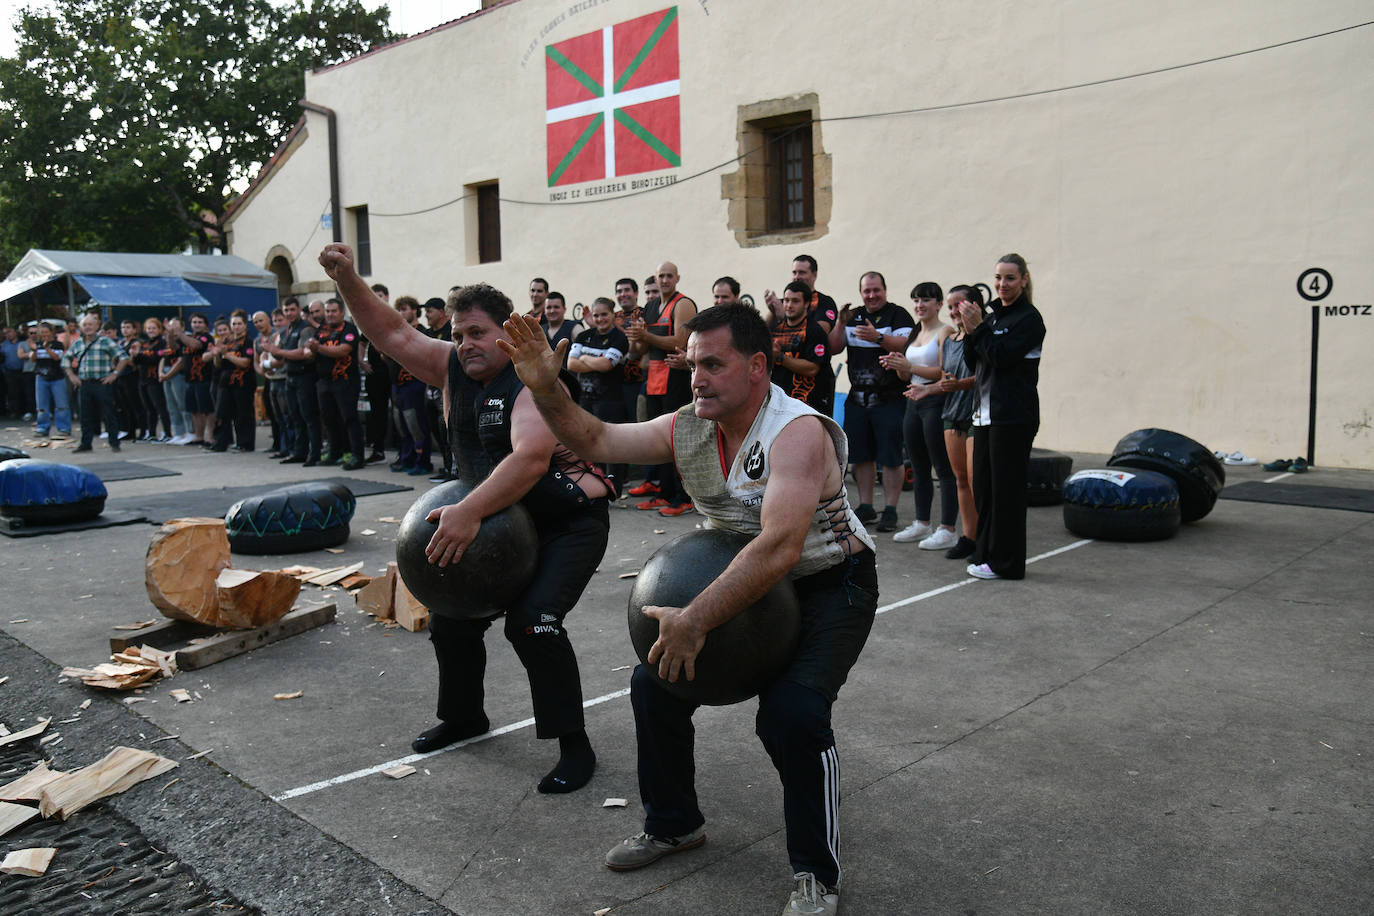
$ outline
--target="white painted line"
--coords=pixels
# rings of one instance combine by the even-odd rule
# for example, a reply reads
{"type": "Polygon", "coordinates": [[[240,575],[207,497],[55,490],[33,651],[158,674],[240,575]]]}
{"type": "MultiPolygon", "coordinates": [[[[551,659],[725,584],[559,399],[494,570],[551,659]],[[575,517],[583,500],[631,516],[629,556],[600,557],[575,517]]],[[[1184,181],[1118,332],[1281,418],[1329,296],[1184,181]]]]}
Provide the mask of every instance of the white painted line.
{"type": "Polygon", "coordinates": [[[1292,472],[1285,472],[1274,477],[1263,481],[1265,483],[1273,483],[1288,477],[1293,476],[1292,472]]]}
{"type": "MultiPolygon", "coordinates": [[[[970,577],[963,580],[933,589],[888,605],[880,607],[876,610],[876,614],[881,614],[961,588],[983,580],[970,577]]],[[[1083,539],[1027,559],[1027,565],[1076,549],[1092,542],[1092,539],[1083,539]]]]}
{"type": "MultiPolygon", "coordinates": [[[[526,728],[534,724],[534,718],[528,718],[425,754],[412,754],[324,780],[284,791],[271,797],[273,801],[281,802],[370,776],[397,765],[412,764],[428,758],[526,728]]],[[[970,577],[879,608],[875,613],[880,614],[902,607],[981,581],[970,577]]],[[[1027,559],[1027,565],[1064,553],[1093,542],[1084,539],[1027,559]]],[[[583,707],[588,708],[629,695],[630,690],[626,688],[584,702],[583,707]]]]}
{"type": "MultiPolygon", "coordinates": [[[[481,742],[534,725],[534,718],[527,718],[428,753],[409,755],[328,779],[284,791],[271,797],[273,801],[281,802],[379,773],[395,765],[412,764],[460,748],[481,742]]],[[[584,702],[582,707],[587,708],[629,695],[629,687],[584,702]]]]}

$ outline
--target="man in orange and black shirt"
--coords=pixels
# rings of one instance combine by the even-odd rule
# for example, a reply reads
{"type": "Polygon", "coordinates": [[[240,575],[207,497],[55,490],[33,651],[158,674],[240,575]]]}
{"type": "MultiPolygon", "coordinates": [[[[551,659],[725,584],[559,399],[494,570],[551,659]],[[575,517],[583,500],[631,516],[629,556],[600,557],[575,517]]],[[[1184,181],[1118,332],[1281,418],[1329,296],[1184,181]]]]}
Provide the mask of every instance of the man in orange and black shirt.
{"type": "Polygon", "coordinates": [[[349,450],[342,455],[332,454],[322,457],[320,465],[340,464],[343,470],[358,470],[364,466],[363,432],[357,408],[361,387],[359,359],[361,337],[356,326],[345,320],[342,301],[331,298],[325,303],[322,325],[307,345],[316,356],[317,385],[323,421],[330,428],[329,440],[337,450],[347,441],[349,450]]]}
{"type": "Polygon", "coordinates": [[[820,382],[822,374],[829,366],[828,336],[822,325],[811,316],[809,306],[813,291],[803,281],[792,281],[784,288],[781,315],[772,325],[773,355],[772,383],[777,385],[789,396],[803,402],[829,416],[828,392],[820,382]]]}
{"type": "MultiPolygon", "coordinates": [[[[404,472],[412,476],[428,476],[433,473],[430,432],[426,404],[426,385],[402,365],[387,355],[386,360],[392,382],[391,392],[392,420],[395,426],[399,453],[397,460],[389,465],[391,472],[404,472]]],[[[416,298],[402,295],[395,302],[395,309],[410,327],[417,328],[420,304],[416,298]]]]}

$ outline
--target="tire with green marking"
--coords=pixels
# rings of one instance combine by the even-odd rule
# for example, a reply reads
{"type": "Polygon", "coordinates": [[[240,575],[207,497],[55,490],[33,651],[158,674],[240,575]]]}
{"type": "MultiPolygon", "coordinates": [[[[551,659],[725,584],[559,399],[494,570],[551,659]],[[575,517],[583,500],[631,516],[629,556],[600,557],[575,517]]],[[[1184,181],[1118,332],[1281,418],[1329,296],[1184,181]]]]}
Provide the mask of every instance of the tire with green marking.
{"type": "Polygon", "coordinates": [[[231,551],[242,554],[282,554],[312,551],[341,544],[349,539],[351,521],[357,501],[348,487],[336,483],[308,482],[288,486],[239,501],[230,508],[225,519],[231,551]]]}

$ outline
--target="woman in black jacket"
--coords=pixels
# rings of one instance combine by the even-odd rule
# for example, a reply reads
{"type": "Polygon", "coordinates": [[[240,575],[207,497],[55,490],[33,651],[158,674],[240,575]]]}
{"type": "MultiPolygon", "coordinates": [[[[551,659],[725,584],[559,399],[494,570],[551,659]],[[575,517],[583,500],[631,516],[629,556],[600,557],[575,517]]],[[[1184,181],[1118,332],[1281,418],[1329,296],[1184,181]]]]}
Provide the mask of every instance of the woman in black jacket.
{"type": "Polygon", "coordinates": [[[978,306],[966,300],[960,307],[967,333],[964,350],[966,364],[975,372],[977,400],[973,421],[974,443],[973,490],[978,515],[977,540],[967,573],[978,578],[1024,579],[1026,555],[1027,472],[1031,446],[1039,425],[1038,374],[1045,329],[1042,317],[1032,303],[1031,279],[1025,259],[1013,253],[998,259],[993,285],[997,296],[987,317],[978,306]]]}

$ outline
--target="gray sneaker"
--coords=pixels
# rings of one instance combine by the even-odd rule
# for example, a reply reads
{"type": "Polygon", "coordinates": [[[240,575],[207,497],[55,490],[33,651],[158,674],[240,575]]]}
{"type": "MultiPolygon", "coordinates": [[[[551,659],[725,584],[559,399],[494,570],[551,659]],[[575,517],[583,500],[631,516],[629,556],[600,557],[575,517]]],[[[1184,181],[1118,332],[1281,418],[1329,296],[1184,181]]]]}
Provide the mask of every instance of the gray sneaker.
{"type": "Polygon", "coordinates": [[[827,888],[818,882],[812,873],[798,873],[794,876],[798,883],[798,888],[790,895],[788,903],[783,912],[783,916],[832,916],[838,912],[839,896],[839,887],[827,888]]]}
{"type": "Polygon", "coordinates": [[[690,833],[676,837],[655,837],[642,832],[619,843],[606,854],[605,861],[608,868],[619,871],[633,870],[651,864],[668,855],[699,847],[707,841],[703,825],[690,833]]]}

